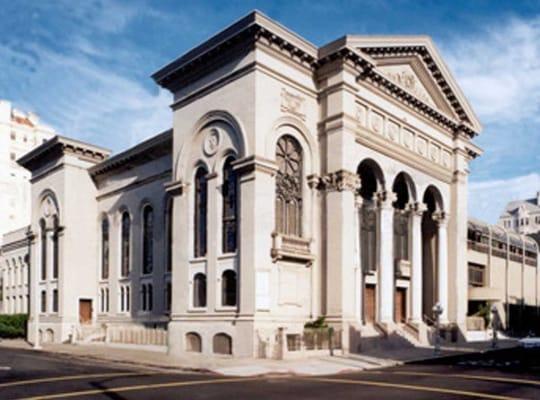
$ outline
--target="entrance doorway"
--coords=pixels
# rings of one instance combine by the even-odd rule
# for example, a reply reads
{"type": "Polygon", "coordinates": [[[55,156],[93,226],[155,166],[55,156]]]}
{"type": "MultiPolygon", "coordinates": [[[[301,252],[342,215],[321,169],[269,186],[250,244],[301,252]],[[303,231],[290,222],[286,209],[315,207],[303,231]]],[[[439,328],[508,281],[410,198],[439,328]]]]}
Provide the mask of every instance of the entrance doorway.
{"type": "Polygon", "coordinates": [[[366,284],[364,290],[364,317],[365,323],[371,323],[375,321],[376,307],[376,294],[375,285],[371,284],[366,284]]]}
{"type": "Polygon", "coordinates": [[[396,288],[395,295],[395,322],[402,323],[406,321],[406,288],[396,288]]]}
{"type": "Polygon", "coordinates": [[[88,299],[80,299],[79,302],[79,320],[81,324],[88,324],[92,322],[92,301],[88,299]]]}

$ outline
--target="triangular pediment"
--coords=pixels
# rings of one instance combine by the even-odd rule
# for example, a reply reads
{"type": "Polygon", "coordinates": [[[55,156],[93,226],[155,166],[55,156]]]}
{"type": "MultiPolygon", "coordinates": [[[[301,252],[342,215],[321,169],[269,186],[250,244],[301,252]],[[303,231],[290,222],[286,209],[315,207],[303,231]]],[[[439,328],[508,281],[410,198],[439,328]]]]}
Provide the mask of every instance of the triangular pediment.
{"type": "Polygon", "coordinates": [[[396,84],[409,92],[413,95],[434,108],[454,118],[458,118],[448,103],[440,89],[435,85],[430,76],[419,60],[415,57],[403,58],[399,57],[394,59],[388,59],[383,62],[378,64],[379,71],[396,84]]]}
{"type": "Polygon", "coordinates": [[[374,61],[376,70],[403,89],[418,99],[451,118],[467,125],[477,132],[481,131],[481,125],[466,98],[444,62],[430,38],[425,36],[346,36],[347,45],[368,56],[374,61]]]}

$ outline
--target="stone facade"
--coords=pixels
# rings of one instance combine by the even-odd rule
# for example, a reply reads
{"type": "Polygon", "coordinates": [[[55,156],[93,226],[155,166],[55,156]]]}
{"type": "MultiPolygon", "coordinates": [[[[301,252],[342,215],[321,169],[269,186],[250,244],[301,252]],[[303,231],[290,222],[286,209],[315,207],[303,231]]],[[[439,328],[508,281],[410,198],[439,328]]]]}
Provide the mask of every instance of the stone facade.
{"type": "Polygon", "coordinates": [[[163,331],[168,331],[167,350],[172,354],[191,352],[230,354],[237,357],[285,357],[300,349],[320,349],[319,343],[331,341],[343,351],[358,351],[359,339],[397,332],[416,343],[425,341],[436,302],[442,305],[441,323],[466,337],[468,308],[467,191],[468,163],[482,151],[471,142],[482,128],[429,37],[345,37],[319,48],[255,11],[152,75],[157,83],[174,93],[173,128],[111,158],[107,150],[58,136],[25,156],[18,162],[32,172],[31,271],[30,341],[98,340],[164,346],[163,331]],[[322,317],[335,329],[333,339],[305,328],[306,323],[322,317]]]}

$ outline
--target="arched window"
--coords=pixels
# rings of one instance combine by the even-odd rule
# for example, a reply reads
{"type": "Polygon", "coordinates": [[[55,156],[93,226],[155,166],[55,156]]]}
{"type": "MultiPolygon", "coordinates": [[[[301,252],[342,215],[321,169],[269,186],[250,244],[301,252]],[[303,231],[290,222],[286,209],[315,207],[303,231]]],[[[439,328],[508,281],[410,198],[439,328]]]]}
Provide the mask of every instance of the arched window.
{"type": "Polygon", "coordinates": [[[237,194],[238,188],[237,175],[232,166],[233,158],[229,157],[224,164],[223,173],[223,192],[222,190],[223,202],[222,229],[222,253],[234,253],[237,249],[237,202],[238,204],[237,194]]]}
{"type": "Polygon", "coordinates": [[[40,227],[41,249],[41,280],[46,280],[47,278],[47,241],[46,224],[44,219],[40,219],[40,227]]]}
{"type": "Polygon", "coordinates": [[[143,210],[143,274],[148,274],[152,273],[153,269],[153,210],[151,206],[145,206],[143,210]]]}
{"type": "Polygon", "coordinates": [[[207,171],[201,166],[197,171],[195,177],[195,210],[194,215],[195,219],[194,224],[194,257],[203,257],[206,255],[207,247],[207,177],[206,179],[207,171]]]}
{"type": "Polygon", "coordinates": [[[186,334],[186,351],[191,352],[201,352],[202,350],[202,341],[200,335],[194,332],[190,332],[186,334]]]}
{"type": "Polygon", "coordinates": [[[222,305],[227,306],[236,306],[237,302],[237,282],[236,271],[228,270],[222,273],[222,305]]]}
{"type": "Polygon", "coordinates": [[[193,307],[206,307],[206,276],[202,273],[197,273],[194,278],[193,283],[193,307]]]}
{"type": "Polygon", "coordinates": [[[173,212],[173,198],[171,197],[167,199],[166,216],[166,271],[168,272],[172,270],[172,234],[173,212]]]}
{"type": "Polygon", "coordinates": [[[53,263],[52,267],[53,267],[52,275],[53,280],[58,278],[59,264],[59,229],[60,229],[58,216],[54,214],[53,219],[53,233],[52,238],[53,250],[52,248],[53,254],[52,253],[53,258],[52,263],[53,263]]]}
{"type": "Polygon", "coordinates": [[[303,168],[302,163],[302,150],[300,145],[296,139],[289,135],[285,135],[280,138],[277,143],[276,154],[276,159],[278,166],[278,170],[276,178],[276,229],[278,233],[295,236],[302,236],[302,172],[303,168]]]}
{"type": "Polygon", "coordinates": [[[232,337],[224,333],[219,333],[214,336],[213,341],[213,352],[217,354],[225,354],[229,355],[232,354],[232,337]]]}
{"type": "Polygon", "coordinates": [[[129,213],[126,211],[122,213],[121,222],[121,277],[127,277],[129,273],[130,269],[130,235],[131,223],[129,213]]]}
{"type": "Polygon", "coordinates": [[[101,225],[101,279],[109,279],[109,222],[107,217],[103,217],[101,225]]]}

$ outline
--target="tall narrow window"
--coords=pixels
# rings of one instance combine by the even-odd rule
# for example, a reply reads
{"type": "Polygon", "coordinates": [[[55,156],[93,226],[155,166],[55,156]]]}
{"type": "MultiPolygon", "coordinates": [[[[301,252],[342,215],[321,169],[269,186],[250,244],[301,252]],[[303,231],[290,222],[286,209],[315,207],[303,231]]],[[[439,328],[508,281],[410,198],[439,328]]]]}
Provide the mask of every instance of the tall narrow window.
{"type": "Polygon", "coordinates": [[[206,276],[202,273],[197,273],[194,278],[193,287],[193,307],[206,307],[206,276]]]}
{"type": "Polygon", "coordinates": [[[276,178],[276,228],[277,232],[287,235],[298,236],[302,236],[302,150],[300,145],[296,139],[288,135],[284,135],[278,141],[276,151],[276,160],[278,164],[278,170],[276,178]]]}
{"type": "Polygon", "coordinates": [[[53,289],[52,294],[52,312],[57,313],[58,311],[59,298],[58,297],[58,289],[53,289]]]}
{"type": "Polygon", "coordinates": [[[142,287],[141,293],[142,311],[147,311],[147,285],[143,284],[142,287]]]}
{"type": "Polygon", "coordinates": [[[40,227],[41,233],[40,231],[41,239],[41,280],[46,280],[47,278],[47,238],[46,225],[45,220],[41,219],[40,222],[40,227]]]}
{"type": "Polygon", "coordinates": [[[194,214],[195,218],[194,225],[194,240],[194,257],[202,257],[206,256],[207,246],[207,177],[206,179],[207,171],[201,166],[197,171],[195,177],[195,210],[194,214]]]}
{"type": "Polygon", "coordinates": [[[109,222],[107,217],[103,217],[101,225],[101,279],[109,279],[109,222]]]}
{"type": "Polygon", "coordinates": [[[222,231],[222,253],[231,253],[237,251],[237,192],[238,188],[237,175],[233,169],[232,162],[235,160],[231,157],[225,161],[223,172],[223,192],[222,190],[223,202],[222,231]]]}
{"type": "Polygon", "coordinates": [[[58,216],[54,214],[53,221],[53,231],[52,240],[53,250],[52,248],[53,253],[52,255],[53,257],[52,264],[53,262],[52,269],[53,267],[52,276],[53,279],[57,279],[59,270],[59,228],[60,230],[58,216]]]}
{"type": "Polygon", "coordinates": [[[172,236],[173,214],[173,199],[169,198],[167,202],[166,217],[166,258],[166,271],[168,272],[172,270],[172,236]]]}
{"type": "Polygon", "coordinates": [[[130,269],[130,230],[131,226],[130,217],[128,212],[124,212],[122,215],[121,224],[121,277],[127,277],[129,273],[130,269]]]}
{"type": "Polygon", "coordinates": [[[120,290],[120,311],[123,312],[125,311],[125,291],[124,287],[121,287],[120,290]]]}
{"type": "Polygon", "coordinates": [[[226,270],[222,275],[222,304],[225,306],[235,306],[237,302],[237,283],[236,272],[231,270],[226,270]]]}
{"type": "Polygon", "coordinates": [[[128,286],[126,286],[126,311],[130,311],[131,296],[130,295],[130,287],[128,286]]]}
{"type": "Polygon", "coordinates": [[[147,287],[147,309],[148,311],[152,311],[153,309],[153,286],[152,284],[148,284],[147,287]]]}
{"type": "Polygon", "coordinates": [[[42,313],[46,313],[47,311],[47,295],[45,290],[42,290],[41,293],[41,311],[42,313]]]}
{"type": "Polygon", "coordinates": [[[145,206],[143,210],[143,274],[148,274],[152,273],[153,269],[153,243],[154,239],[153,230],[153,210],[151,206],[145,206]]]}
{"type": "Polygon", "coordinates": [[[171,310],[172,298],[172,287],[171,282],[167,282],[166,284],[165,295],[165,309],[166,311],[170,311],[171,310]]]}

